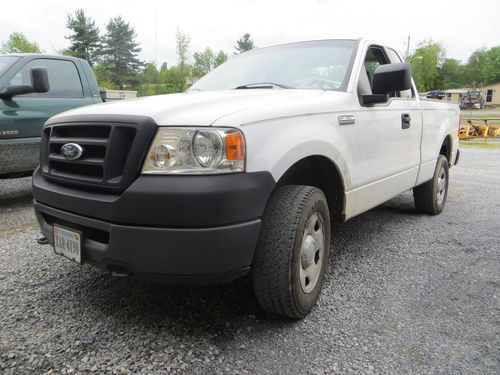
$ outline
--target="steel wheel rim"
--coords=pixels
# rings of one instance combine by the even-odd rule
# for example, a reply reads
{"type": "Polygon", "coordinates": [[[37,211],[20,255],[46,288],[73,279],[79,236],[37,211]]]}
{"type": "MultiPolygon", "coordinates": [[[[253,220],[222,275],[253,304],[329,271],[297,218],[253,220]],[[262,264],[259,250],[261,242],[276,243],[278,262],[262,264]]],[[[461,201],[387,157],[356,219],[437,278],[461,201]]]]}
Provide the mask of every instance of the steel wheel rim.
{"type": "Polygon", "coordinates": [[[446,191],[446,185],[447,181],[445,169],[442,166],[441,168],[438,175],[437,188],[436,196],[438,205],[441,205],[444,199],[446,191]]]}
{"type": "Polygon", "coordinates": [[[321,214],[316,212],[308,219],[303,233],[300,254],[299,274],[301,287],[304,293],[309,293],[313,291],[318,282],[322,268],[325,249],[325,231],[323,221],[321,214]]]}

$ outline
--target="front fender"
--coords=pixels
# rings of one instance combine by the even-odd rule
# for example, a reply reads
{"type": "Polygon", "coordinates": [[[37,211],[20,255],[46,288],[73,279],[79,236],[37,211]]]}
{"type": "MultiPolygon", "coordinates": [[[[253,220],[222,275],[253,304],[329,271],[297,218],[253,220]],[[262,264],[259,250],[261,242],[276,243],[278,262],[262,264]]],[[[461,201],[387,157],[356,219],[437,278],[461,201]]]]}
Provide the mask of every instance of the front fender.
{"type": "Polygon", "coordinates": [[[352,137],[351,146],[355,141],[355,127],[345,127],[339,128],[337,122],[337,114],[321,114],[323,115],[310,116],[298,118],[273,120],[268,122],[253,124],[242,128],[245,134],[247,146],[247,168],[248,172],[257,171],[269,171],[277,182],[288,169],[298,161],[307,157],[316,155],[323,156],[332,161],[341,174],[346,192],[351,186],[352,155],[348,140],[352,137]]]}

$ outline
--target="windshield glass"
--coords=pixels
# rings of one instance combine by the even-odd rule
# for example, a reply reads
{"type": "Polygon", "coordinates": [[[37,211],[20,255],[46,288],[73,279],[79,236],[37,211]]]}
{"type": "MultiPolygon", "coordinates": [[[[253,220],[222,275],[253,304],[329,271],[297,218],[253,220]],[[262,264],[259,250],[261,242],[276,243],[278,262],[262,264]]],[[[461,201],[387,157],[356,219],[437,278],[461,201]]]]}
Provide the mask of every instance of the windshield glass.
{"type": "Polygon", "coordinates": [[[12,56],[0,56],[0,77],[4,74],[7,69],[16,61],[20,58],[12,56]]]}
{"type": "Polygon", "coordinates": [[[208,90],[222,90],[240,88],[280,88],[319,89],[345,91],[348,81],[356,49],[357,42],[352,40],[330,40],[328,41],[319,41],[295,43],[254,50],[235,57],[208,74],[195,83],[190,89],[203,91],[208,90]]]}

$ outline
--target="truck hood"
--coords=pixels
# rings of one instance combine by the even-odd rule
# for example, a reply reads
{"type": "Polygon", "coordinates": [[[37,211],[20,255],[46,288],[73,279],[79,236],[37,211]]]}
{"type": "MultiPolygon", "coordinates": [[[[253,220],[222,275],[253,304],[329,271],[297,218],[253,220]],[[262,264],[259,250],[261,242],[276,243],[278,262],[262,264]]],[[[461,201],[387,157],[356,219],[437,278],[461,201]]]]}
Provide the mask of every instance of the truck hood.
{"type": "Polygon", "coordinates": [[[73,116],[98,115],[137,115],[151,117],[159,126],[239,126],[269,119],[322,112],[326,109],[321,105],[328,95],[328,107],[332,110],[332,96],[345,100],[347,93],[318,90],[245,89],[244,90],[204,91],[205,92],[193,91],[183,93],[162,95],[98,104],[80,108],[62,113],[53,118],[73,116]]]}

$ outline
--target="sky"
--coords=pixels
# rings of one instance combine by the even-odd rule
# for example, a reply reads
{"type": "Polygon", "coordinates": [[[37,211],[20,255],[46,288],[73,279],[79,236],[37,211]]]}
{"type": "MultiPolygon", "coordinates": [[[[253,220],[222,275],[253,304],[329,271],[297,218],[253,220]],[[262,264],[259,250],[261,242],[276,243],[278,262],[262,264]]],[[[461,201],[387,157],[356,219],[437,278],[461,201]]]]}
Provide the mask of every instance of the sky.
{"type": "Polygon", "coordinates": [[[56,53],[70,44],[65,37],[70,33],[65,27],[68,15],[81,8],[94,19],[103,33],[110,18],[120,15],[134,27],[142,50],[139,56],[146,61],[161,64],[166,61],[169,66],[176,64],[175,35],[177,27],[191,37],[191,53],[201,51],[207,47],[232,53],[236,41],[245,33],[250,33],[256,45],[261,47],[302,40],[367,37],[388,44],[404,54],[410,34],[410,52],[418,42],[430,38],[443,44],[447,57],[457,58],[465,62],[470,54],[478,48],[500,45],[500,29],[497,24],[500,11],[500,0],[476,0],[472,2],[461,0],[428,0],[408,1],[381,0],[377,1],[361,0],[204,0],[141,0],[83,0],[23,0],[22,5],[16,1],[2,1],[0,17],[0,42],[5,41],[13,31],[23,32],[29,39],[37,42],[46,53],[56,53]]]}

